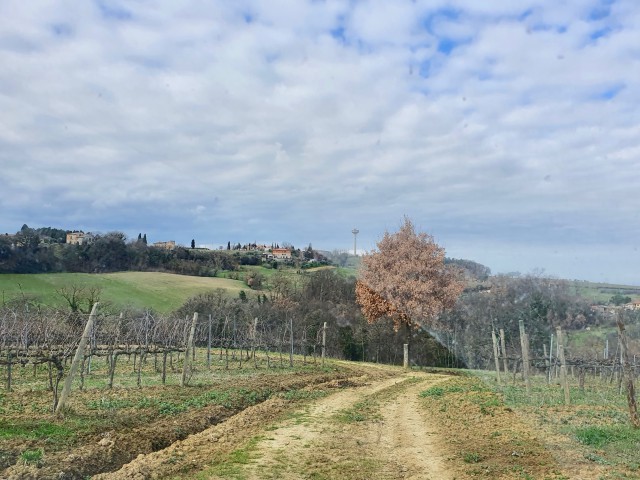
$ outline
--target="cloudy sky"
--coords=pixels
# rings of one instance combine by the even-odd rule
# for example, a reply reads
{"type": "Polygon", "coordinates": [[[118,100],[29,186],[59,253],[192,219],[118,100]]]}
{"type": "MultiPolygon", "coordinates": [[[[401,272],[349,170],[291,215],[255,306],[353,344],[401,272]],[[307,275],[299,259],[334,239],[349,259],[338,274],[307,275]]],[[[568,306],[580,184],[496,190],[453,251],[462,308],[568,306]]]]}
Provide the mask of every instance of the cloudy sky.
{"type": "Polygon", "coordinates": [[[640,8],[636,0],[442,1],[273,0],[183,1],[6,1],[0,4],[0,232],[16,232],[22,224],[104,232],[119,230],[133,237],[146,232],[150,241],[168,240],[217,246],[231,242],[283,242],[329,250],[353,248],[352,228],[359,227],[358,248],[371,249],[385,230],[397,230],[405,214],[446,248],[449,256],[479,261],[496,272],[527,271],[537,268],[561,277],[640,284],[640,8]]]}

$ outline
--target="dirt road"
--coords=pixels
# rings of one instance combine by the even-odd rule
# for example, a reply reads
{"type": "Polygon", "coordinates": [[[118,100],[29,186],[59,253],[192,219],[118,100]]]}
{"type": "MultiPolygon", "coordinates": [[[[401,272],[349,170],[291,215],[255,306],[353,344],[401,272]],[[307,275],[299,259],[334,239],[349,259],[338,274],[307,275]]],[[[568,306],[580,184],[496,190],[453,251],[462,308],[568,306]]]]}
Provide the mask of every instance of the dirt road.
{"type": "Polygon", "coordinates": [[[449,377],[415,372],[406,374],[396,369],[378,369],[371,367],[354,378],[308,392],[309,398],[320,397],[293,408],[285,399],[275,398],[247,410],[223,423],[152,454],[141,456],[117,472],[94,477],[103,479],[126,478],[277,479],[442,479],[453,478],[442,449],[419,404],[418,392],[435,384],[448,381],[449,377]]]}

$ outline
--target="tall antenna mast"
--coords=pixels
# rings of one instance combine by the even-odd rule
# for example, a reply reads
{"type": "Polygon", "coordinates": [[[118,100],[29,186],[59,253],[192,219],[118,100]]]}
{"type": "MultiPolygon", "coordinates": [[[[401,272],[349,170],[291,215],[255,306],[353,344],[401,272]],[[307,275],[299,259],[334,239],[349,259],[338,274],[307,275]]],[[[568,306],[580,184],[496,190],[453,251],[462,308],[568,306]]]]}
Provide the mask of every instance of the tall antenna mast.
{"type": "Polygon", "coordinates": [[[356,228],[355,227],[352,231],[352,233],[354,236],[354,256],[357,256],[356,241],[357,235],[359,232],[360,231],[356,228]]]}

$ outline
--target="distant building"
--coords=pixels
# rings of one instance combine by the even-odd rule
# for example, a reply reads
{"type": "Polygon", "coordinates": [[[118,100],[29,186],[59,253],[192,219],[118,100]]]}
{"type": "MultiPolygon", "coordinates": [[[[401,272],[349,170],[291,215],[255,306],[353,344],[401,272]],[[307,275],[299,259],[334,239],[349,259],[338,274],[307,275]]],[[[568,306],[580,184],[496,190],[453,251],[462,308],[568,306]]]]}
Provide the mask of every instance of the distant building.
{"type": "Polygon", "coordinates": [[[291,253],[290,249],[284,248],[274,248],[271,253],[272,253],[274,259],[279,260],[291,259],[291,253]]]}
{"type": "Polygon", "coordinates": [[[75,231],[66,233],[66,243],[73,245],[81,245],[93,242],[94,236],[89,232],[85,233],[82,231],[75,231]]]}
{"type": "Polygon", "coordinates": [[[151,245],[151,246],[168,250],[172,250],[176,248],[176,243],[173,239],[169,241],[161,242],[156,242],[151,245]]]}

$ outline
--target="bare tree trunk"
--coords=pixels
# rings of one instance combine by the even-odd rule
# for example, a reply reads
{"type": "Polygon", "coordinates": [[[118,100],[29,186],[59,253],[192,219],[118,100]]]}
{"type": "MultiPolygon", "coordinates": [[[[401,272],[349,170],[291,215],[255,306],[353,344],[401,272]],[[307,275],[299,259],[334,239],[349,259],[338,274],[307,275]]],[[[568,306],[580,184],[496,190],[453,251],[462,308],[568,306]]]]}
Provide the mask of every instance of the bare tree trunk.
{"type": "Polygon", "coordinates": [[[113,384],[116,367],[117,362],[118,354],[117,352],[112,352],[111,357],[109,368],[109,381],[108,388],[113,388],[113,384]]]}

